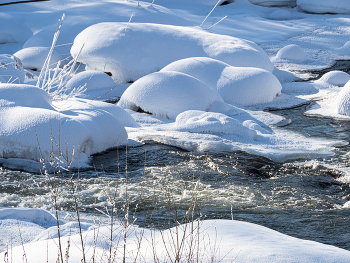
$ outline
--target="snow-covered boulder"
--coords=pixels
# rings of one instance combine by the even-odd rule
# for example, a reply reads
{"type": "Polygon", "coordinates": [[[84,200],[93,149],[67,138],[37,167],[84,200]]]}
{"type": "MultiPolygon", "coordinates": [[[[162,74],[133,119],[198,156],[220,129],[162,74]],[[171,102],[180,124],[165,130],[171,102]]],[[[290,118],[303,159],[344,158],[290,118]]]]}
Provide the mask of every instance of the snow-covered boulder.
{"type": "Polygon", "coordinates": [[[174,61],[189,57],[211,57],[227,63],[233,66],[250,67],[257,67],[273,72],[273,65],[264,51],[259,46],[252,42],[234,37],[209,33],[198,28],[156,24],[136,23],[100,23],[92,26],[81,32],[75,39],[71,51],[72,56],[75,57],[79,54],[78,61],[87,65],[87,69],[97,70],[111,73],[114,80],[126,82],[132,80],[136,80],[141,77],[148,74],[159,70],[174,61]]]}
{"type": "Polygon", "coordinates": [[[343,115],[350,116],[350,81],[345,84],[345,85],[341,90],[338,95],[335,104],[336,102],[336,112],[339,114],[343,115]]]}
{"type": "Polygon", "coordinates": [[[0,158],[20,158],[38,161],[42,159],[49,162],[52,151],[57,158],[61,151],[65,158],[79,160],[79,162],[86,162],[88,156],[126,143],[127,135],[123,122],[130,122],[131,116],[118,106],[102,102],[79,99],[73,99],[62,101],[51,101],[50,97],[47,92],[34,86],[21,84],[0,84],[0,158]],[[51,133],[54,138],[54,149],[52,149],[51,133]],[[57,149],[59,144],[62,149],[57,149]],[[66,157],[66,149],[68,153],[66,157]]]}
{"type": "Polygon", "coordinates": [[[253,4],[269,7],[283,6],[287,6],[294,7],[296,6],[296,1],[298,0],[247,0],[253,4]]]}
{"type": "Polygon", "coordinates": [[[297,0],[297,4],[300,9],[307,12],[314,13],[326,13],[345,14],[350,14],[350,1],[346,0],[297,0]]]}
{"type": "Polygon", "coordinates": [[[168,71],[170,72],[158,72],[147,75],[133,83],[123,94],[118,104],[119,106],[137,111],[140,110],[154,114],[155,116],[164,117],[174,120],[179,113],[189,110],[197,110],[206,111],[211,105],[216,100],[222,101],[222,98],[212,89],[199,80],[191,76],[182,73],[168,71]]]}
{"type": "Polygon", "coordinates": [[[108,88],[110,89],[116,86],[116,84],[110,76],[104,73],[99,71],[90,70],[88,71],[83,71],[75,75],[67,82],[66,87],[68,90],[77,89],[83,86],[85,86],[86,91],[90,91],[100,89],[104,89],[108,88]]]}
{"type": "MultiPolygon", "coordinates": [[[[49,47],[31,47],[29,48],[25,48],[20,50],[13,55],[17,57],[22,61],[22,64],[25,69],[37,70],[41,70],[47,57],[49,53],[50,49],[49,47]]],[[[57,52],[58,51],[53,50],[49,64],[51,69],[52,68],[56,67],[58,62],[64,58],[57,52]]]]}
{"type": "Polygon", "coordinates": [[[348,73],[340,71],[334,70],[336,71],[331,71],[323,75],[319,80],[315,81],[315,83],[325,84],[330,85],[342,87],[350,80],[350,76],[348,73]]]}
{"type": "Polygon", "coordinates": [[[9,12],[6,13],[2,12],[0,14],[0,44],[11,43],[20,43],[24,42],[33,35],[32,31],[27,27],[19,17],[18,15],[14,14],[13,15],[9,12]]]}
{"type": "Polygon", "coordinates": [[[255,130],[249,128],[244,126],[237,120],[224,114],[211,112],[207,112],[195,110],[189,110],[191,111],[186,111],[180,114],[176,117],[175,126],[175,130],[181,131],[185,131],[199,133],[216,133],[236,135],[251,140],[255,138],[257,134],[255,130]]]}
{"type": "Polygon", "coordinates": [[[307,59],[306,53],[304,51],[300,46],[294,44],[288,45],[279,50],[277,54],[271,61],[286,60],[299,63],[306,61],[307,59]]]}
{"type": "Polygon", "coordinates": [[[189,58],[176,61],[163,68],[160,72],[174,71],[184,73],[196,78],[205,83],[214,90],[216,90],[226,102],[242,106],[248,106],[270,102],[278,95],[281,93],[282,86],[276,77],[268,71],[259,68],[245,67],[233,67],[223,62],[214,59],[202,57],[197,57],[193,58],[189,58]]]}
{"type": "Polygon", "coordinates": [[[213,89],[217,91],[217,83],[220,78],[222,73],[225,68],[231,66],[224,62],[214,59],[207,57],[191,57],[175,61],[171,63],[162,69],[161,68],[160,72],[169,71],[174,71],[183,73],[189,75],[198,79],[213,89]]]}
{"type": "Polygon", "coordinates": [[[274,11],[269,15],[269,19],[278,20],[289,20],[293,18],[293,17],[292,13],[287,10],[282,9],[278,9],[274,11]]]}
{"type": "Polygon", "coordinates": [[[0,82],[17,83],[23,83],[25,78],[25,72],[22,65],[21,60],[14,56],[3,54],[4,55],[0,55],[0,77],[4,80],[0,82]]]}
{"type": "Polygon", "coordinates": [[[248,106],[265,103],[272,102],[275,97],[281,94],[282,86],[276,77],[271,73],[265,70],[253,68],[226,67],[223,71],[220,78],[217,83],[217,88],[218,92],[224,100],[226,102],[242,106],[248,106]]]}

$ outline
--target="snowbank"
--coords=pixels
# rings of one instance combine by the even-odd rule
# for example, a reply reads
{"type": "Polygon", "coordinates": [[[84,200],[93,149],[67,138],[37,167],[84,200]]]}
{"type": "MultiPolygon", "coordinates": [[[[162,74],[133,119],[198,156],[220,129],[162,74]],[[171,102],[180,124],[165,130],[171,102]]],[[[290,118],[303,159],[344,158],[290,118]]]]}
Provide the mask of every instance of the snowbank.
{"type": "Polygon", "coordinates": [[[29,208],[0,208],[0,220],[9,219],[15,219],[28,221],[42,226],[53,226],[57,224],[56,219],[52,214],[46,211],[41,209],[29,208]]]}
{"type": "MultiPolygon", "coordinates": [[[[191,231],[191,225],[179,225],[177,229],[173,228],[160,231],[140,228],[134,226],[130,226],[126,239],[126,262],[134,262],[137,254],[136,261],[149,262],[153,261],[155,257],[163,262],[172,262],[176,257],[175,252],[176,244],[172,242],[178,237],[185,253],[180,253],[180,262],[189,260],[187,251],[193,251],[193,261],[198,256],[198,260],[207,261],[214,259],[223,262],[269,262],[273,263],[288,262],[310,263],[347,262],[350,255],[349,251],[320,243],[291,237],[265,227],[250,223],[232,220],[206,220],[201,222],[191,231]],[[199,237],[199,243],[191,241],[192,234],[199,237]]],[[[82,225],[86,253],[85,257],[88,262],[92,257],[108,261],[108,244],[111,229],[107,226],[95,227],[91,224],[88,232],[88,224],[82,225]]],[[[28,262],[57,262],[57,239],[50,239],[24,244],[24,248],[28,262]]],[[[69,259],[72,263],[81,261],[82,256],[80,248],[80,236],[76,232],[76,225],[69,222],[68,226],[62,225],[63,229],[71,229],[62,233],[67,235],[61,237],[62,251],[68,251],[67,244],[76,244],[69,247],[69,259]]],[[[114,255],[117,262],[123,260],[123,250],[124,242],[119,242],[124,230],[121,225],[115,224],[113,231],[113,247],[117,251],[114,255]]],[[[8,255],[13,263],[23,262],[23,247],[19,245],[11,250],[8,255]]],[[[1,258],[5,257],[4,252],[0,254],[1,258]]]]}
{"type": "Polygon", "coordinates": [[[209,58],[201,57],[194,58],[189,58],[176,61],[163,68],[160,72],[175,71],[190,75],[198,79],[213,89],[218,91],[224,101],[238,105],[244,106],[248,106],[270,102],[278,95],[280,95],[282,87],[277,78],[268,71],[261,69],[249,67],[233,67],[221,61],[209,58]]]}
{"type": "Polygon", "coordinates": [[[289,45],[288,45],[279,50],[275,57],[271,60],[273,61],[286,60],[294,62],[299,63],[305,62],[307,59],[307,57],[304,51],[300,46],[293,44],[289,45]]]}
{"type": "Polygon", "coordinates": [[[124,93],[118,103],[118,105],[124,108],[131,109],[135,111],[140,110],[151,113],[157,116],[173,119],[182,112],[189,110],[199,110],[206,111],[211,105],[216,100],[222,101],[222,98],[216,92],[199,80],[191,76],[182,73],[169,71],[170,72],[158,72],[147,75],[133,83],[124,93]]]}
{"type": "Polygon", "coordinates": [[[342,87],[343,86],[350,80],[350,76],[348,73],[340,71],[330,71],[322,76],[319,80],[315,81],[315,83],[325,84],[342,87]]]}
{"type": "Polygon", "coordinates": [[[79,54],[78,61],[87,65],[87,69],[93,69],[111,73],[114,80],[126,82],[131,80],[135,80],[145,75],[159,70],[174,61],[189,57],[211,57],[223,61],[233,66],[250,67],[257,67],[273,72],[273,66],[265,52],[258,46],[252,42],[237,38],[228,36],[209,33],[198,28],[184,27],[167,25],[140,23],[100,23],[92,26],[81,32],[75,39],[71,51],[72,56],[75,57],[79,54]]]}
{"type": "Polygon", "coordinates": [[[51,101],[50,97],[45,91],[34,86],[13,84],[0,84],[0,105],[2,109],[0,113],[0,158],[16,158],[29,159],[37,161],[43,159],[47,161],[50,159],[50,154],[53,150],[56,157],[60,150],[65,156],[66,148],[69,156],[63,157],[76,160],[80,162],[86,162],[88,157],[92,154],[103,151],[110,148],[125,144],[127,139],[127,134],[123,125],[134,126],[138,126],[131,116],[118,106],[96,101],[91,101],[80,99],[73,99],[61,101],[51,101]],[[54,148],[52,150],[51,138],[51,131],[55,141],[54,148]]]}
{"type": "Polygon", "coordinates": [[[296,1],[298,0],[247,0],[250,2],[254,4],[268,7],[281,6],[286,6],[295,7],[296,5],[296,1]]]}
{"type": "Polygon", "coordinates": [[[336,104],[336,112],[339,114],[343,115],[350,116],[350,82],[347,82],[345,86],[342,88],[337,97],[336,104]]]}
{"type": "Polygon", "coordinates": [[[332,1],[326,0],[297,0],[297,4],[300,9],[307,12],[314,13],[326,13],[345,14],[350,14],[350,2],[347,0],[330,0],[332,1]]]}
{"type": "MultiPolygon", "coordinates": [[[[26,48],[22,49],[14,54],[14,56],[18,57],[21,61],[24,68],[26,69],[37,70],[41,70],[47,57],[50,50],[50,48],[48,47],[29,47],[31,48],[26,48]]],[[[64,58],[56,51],[54,49],[49,63],[51,69],[56,67],[58,62],[64,58]]]]}
{"type": "Polygon", "coordinates": [[[282,9],[279,9],[274,11],[269,15],[269,19],[278,20],[289,20],[293,18],[293,17],[292,13],[286,10],[282,9]]]}
{"type": "Polygon", "coordinates": [[[11,43],[16,43],[16,42],[20,43],[24,42],[33,35],[32,31],[29,29],[27,25],[25,25],[23,19],[21,19],[18,15],[14,14],[1,12],[0,15],[0,25],[2,25],[0,28],[0,44],[11,43]]]}
{"type": "Polygon", "coordinates": [[[244,126],[237,120],[226,115],[219,113],[196,111],[191,111],[186,111],[180,114],[176,117],[175,126],[175,130],[182,131],[194,132],[199,133],[212,133],[233,134],[253,141],[257,134],[255,130],[248,128],[244,126]]]}
{"type": "Polygon", "coordinates": [[[0,76],[4,80],[0,82],[13,83],[24,83],[25,76],[25,72],[22,65],[21,61],[17,57],[9,55],[3,54],[5,55],[0,55],[0,76]]]}

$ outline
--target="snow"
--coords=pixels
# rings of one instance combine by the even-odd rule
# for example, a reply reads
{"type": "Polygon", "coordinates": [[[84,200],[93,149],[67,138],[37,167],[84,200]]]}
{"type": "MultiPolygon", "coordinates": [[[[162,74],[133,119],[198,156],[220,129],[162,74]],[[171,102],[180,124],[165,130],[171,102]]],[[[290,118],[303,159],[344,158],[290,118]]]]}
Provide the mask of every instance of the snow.
{"type": "Polygon", "coordinates": [[[0,76],[4,81],[1,82],[18,83],[24,83],[25,75],[25,74],[21,61],[17,58],[13,56],[4,54],[0,56],[0,76]]]}
{"type": "Polygon", "coordinates": [[[274,58],[273,61],[283,60],[287,60],[296,62],[301,63],[306,61],[307,59],[307,57],[304,51],[300,46],[293,44],[289,45],[288,45],[279,50],[277,54],[274,58]]]}
{"type": "MultiPolygon", "coordinates": [[[[32,47],[30,48],[26,48],[22,49],[15,53],[14,52],[14,56],[15,56],[21,60],[23,67],[23,68],[38,71],[36,70],[41,70],[47,57],[50,50],[50,48],[46,47],[32,47]]],[[[50,68],[54,68],[56,67],[58,62],[64,58],[58,53],[58,52],[54,50],[51,57],[50,62],[49,61],[50,68]]]]}
{"type": "Polygon", "coordinates": [[[175,71],[187,74],[198,79],[213,89],[218,91],[218,92],[225,101],[236,105],[247,106],[271,102],[276,96],[280,94],[282,88],[277,78],[269,72],[261,69],[251,67],[247,68],[241,67],[233,67],[221,61],[209,58],[201,57],[195,58],[188,58],[176,61],[163,68],[160,72],[171,71],[175,71]]]}
{"type": "Polygon", "coordinates": [[[253,141],[257,134],[255,130],[245,127],[237,120],[226,115],[220,113],[216,113],[199,111],[192,111],[186,111],[180,114],[176,118],[175,125],[175,129],[179,131],[186,131],[200,133],[215,133],[234,134],[242,137],[246,137],[253,141]]]}
{"type": "Polygon", "coordinates": [[[297,0],[297,4],[299,8],[303,10],[312,13],[326,13],[345,14],[350,14],[350,2],[347,0],[331,0],[333,1],[325,0],[297,0]]]}
{"type": "Polygon", "coordinates": [[[319,80],[316,81],[316,83],[322,83],[326,84],[331,85],[342,87],[350,80],[350,76],[348,73],[340,71],[330,71],[322,76],[319,80]]]}
{"type": "Polygon", "coordinates": [[[69,157],[64,155],[67,161],[66,166],[73,159],[78,162],[86,163],[88,157],[92,154],[100,152],[110,148],[125,144],[127,139],[127,134],[123,125],[133,126],[137,126],[132,117],[118,106],[96,101],[90,101],[82,99],[72,99],[64,101],[52,101],[48,93],[41,89],[30,85],[0,84],[0,103],[1,107],[0,118],[2,121],[0,128],[0,158],[20,158],[38,161],[42,159],[49,161],[51,152],[53,152],[55,156],[59,156],[59,152],[69,153],[69,157]],[[51,132],[57,144],[53,148],[50,137],[51,132]]]}
{"type": "Polygon", "coordinates": [[[111,73],[114,80],[123,82],[134,81],[143,76],[159,70],[175,60],[196,56],[203,57],[211,57],[227,63],[232,66],[251,67],[253,66],[273,72],[273,66],[265,52],[258,46],[255,43],[234,37],[214,34],[206,32],[198,28],[156,24],[142,23],[100,23],[89,27],[80,33],[75,39],[71,51],[73,57],[78,57],[78,61],[87,65],[87,69],[92,69],[111,73]],[[115,50],[123,50],[123,52],[115,52],[115,50]]]}
{"type": "Polygon", "coordinates": [[[341,90],[338,95],[337,97],[336,104],[336,109],[338,114],[340,114],[350,116],[350,82],[348,82],[341,90]]]}
{"type": "MultiPolygon", "coordinates": [[[[139,251],[139,257],[146,262],[153,261],[155,252],[157,258],[165,262],[172,262],[166,251],[170,252],[172,259],[174,245],[171,240],[178,234],[180,241],[184,235],[184,251],[189,251],[191,244],[190,238],[191,233],[199,237],[200,243],[193,248],[202,261],[206,261],[214,258],[223,262],[272,262],[319,262],[347,262],[350,255],[349,251],[316,242],[294,238],[255,224],[232,220],[207,220],[194,223],[193,231],[190,224],[183,224],[170,229],[160,230],[141,228],[133,225],[129,226],[126,241],[126,262],[134,262],[135,251],[139,251]],[[157,244],[155,250],[153,244],[157,244]]],[[[21,233],[25,242],[31,230],[36,237],[33,241],[22,246],[20,240],[13,239],[13,248],[8,250],[8,257],[13,262],[23,262],[23,248],[28,262],[36,262],[40,261],[57,262],[57,229],[48,225],[43,225],[28,218],[22,219],[24,214],[28,213],[28,209],[18,208],[16,212],[18,224],[9,223],[7,218],[1,217],[0,221],[1,233],[18,233],[18,227],[22,228],[21,233]]],[[[108,241],[110,234],[110,227],[103,225],[99,226],[82,222],[83,239],[85,243],[86,261],[93,257],[107,260],[108,241]]],[[[80,248],[80,237],[77,233],[78,227],[76,222],[61,223],[61,237],[62,251],[66,251],[67,244],[71,244],[69,248],[69,260],[74,263],[81,260],[82,256],[80,248]]],[[[123,243],[118,241],[123,234],[123,229],[121,223],[116,222],[113,229],[113,246],[117,246],[116,260],[122,260],[123,243]]],[[[36,218],[51,216],[48,212],[34,208],[31,214],[37,214],[36,218]]],[[[0,257],[6,258],[5,252],[1,252],[0,257]]],[[[180,256],[185,260],[186,252],[180,256]]]]}
{"type": "Polygon", "coordinates": [[[296,1],[298,0],[249,0],[249,2],[253,3],[253,4],[270,7],[279,6],[288,6],[292,7],[296,6],[296,1]]]}
{"type": "Polygon", "coordinates": [[[293,18],[293,17],[292,13],[286,10],[282,9],[279,9],[274,11],[269,15],[269,19],[280,20],[289,20],[293,18]]]}
{"type": "Polygon", "coordinates": [[[123,94],[118,104],[119,106],[137,111],[139,108],[146,112],[152,113],[156,116],[163,117],[171,119],[175,119],[179,113],[189,110],[207,110],[214,101],[223,99],[216,92],[199,80],[183,73],[171,71],[164,72],[158,72],[147,75],[133,83],[123,94]]]}
{"type": "Polygon", "coordinates": [[[24,42],[34,34],[32,32],[27,25],[25,25],[23,19],[21,19],[18,15],[9,13],[1,12],[0,15],[0,24],[3,25],[0,29],[0,44],[11,43],[20,43],[24,42]]]}

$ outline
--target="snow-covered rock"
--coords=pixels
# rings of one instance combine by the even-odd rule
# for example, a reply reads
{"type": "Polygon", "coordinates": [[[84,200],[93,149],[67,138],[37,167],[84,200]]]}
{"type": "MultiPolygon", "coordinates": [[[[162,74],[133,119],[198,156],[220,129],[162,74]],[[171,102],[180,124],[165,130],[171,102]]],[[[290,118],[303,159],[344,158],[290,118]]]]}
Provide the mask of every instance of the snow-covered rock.
{"type": "MultiPolygon", "coordinates": [[[[50,49],[49,47],[29,47],[31,48],[26,48],[22,49],[14,54],[14,56],[18,57],[22,62],[23,67],[26,69],[37,70],[41,70],[47,57],[49,53],[50,49]]],[[[56,67],[58,62],[64,58],[57,52],[57,51],[53,50],[49,64],[51,69],[52,68],[56,67]]]]}
{"type": "Polygon", "coordinates": [[[214,59],[207,57],[191,57],[175,61],[164,67],[160,72],[169,71],[174,71],[183,73],[189,75],[198,79],[213,89],[217,91],[217,83],[220,78],[222,73],[224,69],[230,65],[224,62],[214,59]]]}
{"type": "Polygon", "coordinates": [[[80,53],[78,61],[87,65],[87,69],[92,69],[111,73],[114,80],[126,82],[130,80],[135,80],[145,75],[159,70],[174,61],[189,57],[211,57],[227,63],[233,66],[250,67],[257,67],[273,72],[273,66],[265,52],[259,46],[252,42],[234,37],[209,33],[198,28],[156,24],[136,23],[100,23],[92,26],[81,32],[75,39],[71,51],[72,56],[75,57],[80,53]]]}
{"type": "Polygon", "coordinates": [[[173,62],[161,70],[161,72],[171,71],[175,71],[190,75],[198,79],[213,89],[218,91],[225,102],[231,103],[242,106],[247,106],[271,102],[275,97],[281,93],[282,86],[274,75],[268,71],[262,69],[249,67],[233,67],[223,62],[214,59],[202,57],[197,57],[195,58],[188,58],[173,62]]]}
{"type": "Polygon", "coordinates": [[[296,1],[298,0],[247,0],[250,2],[254,4],[269,7],[282,6],[286,6],[295,7],[296,5],[296,1]]]}
{"type": "Polygon", "coordinates": [[[343,115],[350,116],[350,81],[346,83],[346,84],[341,90],[338,95],[335,104],[336,102],[336,112],[339,114],[343,115]]]}
{"type": "Polygon", "coordinates": [[[21,60],[14,56],[3,54],[4,55],[0,55],[0,75],[4,81],[0,81],[2,82],[15,83],[24,83],[25,76],[25,72],[22,65],[21,60]]]}
{"type": "Polygon", "coordinates": [[[50,97],[47,92],[34,86],[19,84],[0,84],[0,105],[2,110],[0,112],[0,158],[20,158],[38,161],[42,159],[49,161],[52,150],[57,158],[60,150],[65,156],[66,148],[69,155],[64,157],[86,163],[88,157],[92,154],[103,151],[110,148],[125,144],[127,139],[127,134],[123,124],[136,124],[132,120],[133,118],[121,108],[115,105],[97,101],[91,101],[80,99],[73,99],[61,101],[51,101],[50,97]],[[55,144],[53,151],[52,149],[51,132],[54,138],[55,144]]]}
{"type": "Polygon", "coordinates": [[[293,18],[293,17],[292,13],[287,10],[282,9],[278,9],[274,11],[269,15],[269,19],[278,20],[288,20],[293,18]]]}
{"type": "Polygon", "coordinates": [[[189,110],[191,111],[186,111],[180,114],[176,117],[175,126],[175,130],[181,131],[185,131],[199,133],[218,133],[235,135],[252,140],[256,137],[257,134],[255,130],[249,128],[244,126],[237,120],[233,118],[226,115],[220,113],[206,112],[194,110],[189,110]]]}
{"type": "Polygon", "coordinates": [[[304,51],[300,46],[294,44],[288,45],[279,50],[275,57],[271,61],[286,60],[294,62],[298,62],[300,63],[306,61],[307,59],[306,53],[304,51]]]}
{"type": "Polygon", "coordinates": [[[319,80],[315,81],[315,83],[325,84],[330,85],[342,87],[343,86],[350,80],[350,76],[348,73],[335,70],[337,71],[331,71],[323,75],[319,80]]]}
{"type": "Polygon", "coordinates": [[[350,14],[350,1],[346,0],[297,0],[297,4],[300,9],[307,12],[314,13],[326,13],[345,14],[350,14]]]}
{"type": "Polygon", "coordinates": [[[20,43],[24,42],[33,35],[32,31],[24,24],[22,19],[17,15],[15,14],[11,14],[10,12],[4,13],[6,12],[1,12],[0,15],[0,44],[11,43],[16,43],[16,42],[20,43]]]}
{"type": "Polygon", "coordinates": [[[68,90],[77,89],[83,86],[85,86],[86,91],[90,91],[100,89],[112,88],[116,86],[116,84],[110,76],[104,73],[99,71],[90,70],[88,71],[83,71],[75,75],[67,82],[66,87],[68,90]]]}
{"type": "Polygon", "coordinates": [[[223,71],[219,80],[218,79],[217,88],[218,92],[224,100],[223,101],[243,106],[248,106],[265,103],[272,102],[275,97],[281,94],[282,86],[276,77],[268,71],[256,68],[248,68],[226,67],[223,71]]]}
{"type": "Polygon", "coordinates": [[[212,89],[199,80],[191,76],[182,73],[168,71],[170,72],[158,72],[147,75],[133,83],[124,93],[118,103],[119,106],[137,111],[138,109],[154,114],[155,116],[164,117],[174,120],[179,113],[189,110],[197,110],[206,111],[214,101],[218,100],[222,102],[222,98],[212,89]]]}

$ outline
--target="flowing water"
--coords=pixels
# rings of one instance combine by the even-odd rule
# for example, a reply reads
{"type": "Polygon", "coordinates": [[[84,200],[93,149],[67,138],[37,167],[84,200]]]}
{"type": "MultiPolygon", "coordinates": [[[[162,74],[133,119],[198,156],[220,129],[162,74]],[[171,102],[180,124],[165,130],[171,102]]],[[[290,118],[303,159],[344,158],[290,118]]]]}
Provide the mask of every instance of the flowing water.
{"type": "MultiPolygon", "coordinates": [[[[350,189],[349,184],[341,172],[327,167],[331,166],[347,167],[349,160],[347,156],[350,146],[337,148],[335,156],[327,159],[311,160],[299,160],[289,163],[277,163],[265,158],[241,152],[224,152],[216,154],[198,155],[170,146],[149,142],[142,146],[116,149],[95,155],[91,162],[96,168],[75,171],[74,181],[79,183],[76,188],[80,210],[88,217],[93,214],[96,208],[103,212],[110,204],[109,197],[113,196],[120,208],[125,202],[125,193],[127,188],[131,212],[137,207],[136,224],[148,226],[152,223],[149,216],[155,211],[159,219],[167,218],[167,205],[171,204],[179,204],[182,212],[190,207],[192,198],[195,191],[202,218],[233,219],[256,223],[295,237],[322,242],[350,250],[350,232],[348,228],[350,224],[350,189]]],[[[52,209],[52,188],[47,178],[40,174],[9,170],[0,168],[0,207],[34,207],[52,209]]],[[[300,132],[304,135],[339,139],[349,141],[350,137],[350,122],[316,117],[308,117],[303,114],[310,104],[291,109],[274,111],[274,113],[291,119],[291,124],[283,128],[300,132]]],[[[57,198],[63,211],[74,211],[73,198],[66,174],[65,179],[60,181],[57,198]]]]}

